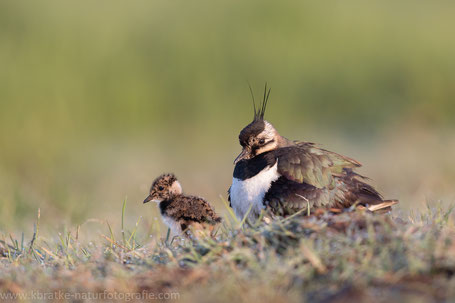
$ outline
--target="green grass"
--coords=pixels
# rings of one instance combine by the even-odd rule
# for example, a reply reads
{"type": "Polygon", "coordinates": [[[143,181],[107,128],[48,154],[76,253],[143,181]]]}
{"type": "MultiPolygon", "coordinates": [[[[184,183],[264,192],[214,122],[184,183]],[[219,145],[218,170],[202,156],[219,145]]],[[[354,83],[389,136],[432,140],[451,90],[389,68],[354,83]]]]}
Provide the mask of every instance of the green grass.
{"type": "Polygon", "coordinates": [[[455,300],[455,218],[451,208],[447,209],[439,205],[413,215],[372,215],[360,211],[319,218],[299,216],[265,225],[238,228],[238,223],[227,218],[215,238],[185,239],[177,238],[167,239],[138,235],[142,242],[136,241],[137,225],[120,231],[124,238],[117,240],[110,226],[99,227],[97,240],[88,241],[81,237],[80,226],[45,236],[38,232],[39,223],[46,218],[36,218],[36,239],[29,242],[5,234],[0,242],[1,254],[0,289],[2,294],[18,295],[44,293],[67,293],[72,295],[99,296],[120,299],[164,295],[187,302],[258,302],[347,302],[430,302],[455,300]]]}

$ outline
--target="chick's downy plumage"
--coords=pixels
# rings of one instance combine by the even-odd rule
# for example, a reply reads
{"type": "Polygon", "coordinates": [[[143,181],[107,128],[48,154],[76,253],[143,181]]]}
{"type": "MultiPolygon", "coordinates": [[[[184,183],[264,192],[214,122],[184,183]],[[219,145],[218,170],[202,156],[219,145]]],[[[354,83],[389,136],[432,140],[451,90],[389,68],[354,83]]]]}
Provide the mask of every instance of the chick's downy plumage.
{"type": "Polygon", "coordinates": [[[161,215],[164,222],[172,231],[175,234],[180,234],[191,228],[200,229],[208,229],[212,230],[221,220],[212,207],[206,200],[200,197],[184,194],[181,186],[174,174],[164,174],[155,179],[150,189],[150,193],[144,201],[144,203],[151,201],[158,203],[161,215]]]}

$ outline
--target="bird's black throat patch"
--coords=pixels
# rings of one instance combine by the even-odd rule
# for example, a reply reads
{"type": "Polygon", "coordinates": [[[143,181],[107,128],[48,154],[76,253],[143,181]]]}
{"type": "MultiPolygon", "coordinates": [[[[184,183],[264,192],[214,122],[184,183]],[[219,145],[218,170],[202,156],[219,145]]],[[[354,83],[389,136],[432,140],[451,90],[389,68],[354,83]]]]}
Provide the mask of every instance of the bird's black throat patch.
{"type": "Polygon", "coordinates": [[[234,170],[233,177],[237,179],[244,180],[248,179],[256,175],[261,172],[264,168],[273,166],[277,162],[277,158],[273,150],[269,152],[263,153],[251,159],[246,160],[242,160],[237,163],[234,170]]]}

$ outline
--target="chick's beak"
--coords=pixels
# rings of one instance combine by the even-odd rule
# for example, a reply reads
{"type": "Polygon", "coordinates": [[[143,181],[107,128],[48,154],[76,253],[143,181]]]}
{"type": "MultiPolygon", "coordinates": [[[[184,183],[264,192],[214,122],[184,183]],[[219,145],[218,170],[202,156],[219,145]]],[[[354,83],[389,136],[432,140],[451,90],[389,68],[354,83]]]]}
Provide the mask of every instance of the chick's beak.
{"type": "Polygon", "coordinates": [[[236,164],[240,161],[244,159],[249,159],[250,150],[247,148],[243,148],[242,152],[240,153],[234,161],[234,164],[236,164]]]}
{"type": "Polygon", "coordinates": [[[146,203],[152,200],[153,199],[151,195],[148,195],[143,202],[144,203],[146,203]]]}

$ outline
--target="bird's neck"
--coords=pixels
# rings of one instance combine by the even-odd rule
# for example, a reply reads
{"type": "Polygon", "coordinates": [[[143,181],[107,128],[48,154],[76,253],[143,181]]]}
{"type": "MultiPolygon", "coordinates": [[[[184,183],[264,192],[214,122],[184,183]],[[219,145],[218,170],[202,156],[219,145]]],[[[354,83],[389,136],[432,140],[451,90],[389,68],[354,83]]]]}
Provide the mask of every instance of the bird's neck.
{"type": "Polygon", "coordinates": [[[171,194],[167,200],[168,201],[172,201],[179,197],[180,196],[184,194],[182,193],[171,193],[171,194]]]}
{"type": "Polygon", "coordinates": [[[277,148],[281,148],[290,146],[294,145],[294,142],[278,134],[278,135],[276,139],[277,143],[277,148]]]}
{"type": "Polygon", "coordinates": [[[168,196],[170,197],[166,199],[159,203],[159,207],[161,214],[165,214],[168,209],[171,208],[175,207],[178,203],[178,201],[176,200],[181,194],[176,195],[175,193],[174,195],[168,196]]]}

